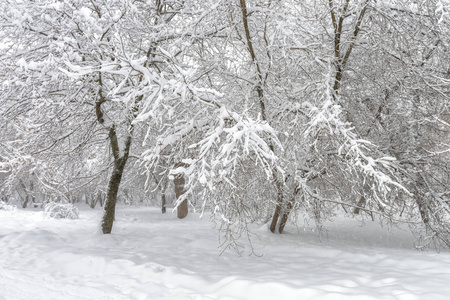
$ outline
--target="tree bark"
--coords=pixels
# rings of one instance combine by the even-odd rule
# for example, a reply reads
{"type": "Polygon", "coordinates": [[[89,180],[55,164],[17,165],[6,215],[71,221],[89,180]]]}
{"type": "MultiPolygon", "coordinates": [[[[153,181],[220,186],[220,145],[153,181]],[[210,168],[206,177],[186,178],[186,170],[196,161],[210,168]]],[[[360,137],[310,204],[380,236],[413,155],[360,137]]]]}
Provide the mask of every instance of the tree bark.
{"type": "Polygon", "coordinates": [[[97,197],[99,203],[102,208],[104,205],[104,199],[102,194],[100,192],[97,197]]]}
{"type": "Polygon", "coordinates": [[[280,234],[283,232],[291,211],[295,203],[296,197],[299,192],[302,189],[298,186],[297,186],[294,191],[291,199],[288,203],[285,211],[280,222],[280,224],[278,230],[280,234]]]}
{"type": "Polygon", "coordinates": [[[162,178],[159,182],[155,176],[155,180],[161,195],[161,211],[163,214],[166,213],[166,194],[167,182],[168,184],[167,179],[163,178],[162,178]]]}
{"type": "Polygon", "coordinates": [[[426,183],[423,177],[419,174],[418,174],[415,181],[414,193],[414,197],[418,206],[419,211],[422,221],[428,230],[430,226],[430,222],[429,211],[428,202],[426,198],[425,191],[427,190],[426,183]]]}
{"type": "MultiPolygon", "coordinates": [[[[177,201],[185,192],[184,189],[185,181],[184,176],[183,174],[179,174],[175,176],[174,181],[175,191],[177,201]]],[[[177,207],[177,218],[182,219],[186,217],[188,213],[188,206],[187,199],[184,199],[177,207]]]]}
{"type": "Polygon", "coordinates": [[[25,199],[22,203],[22,208],[27,208],[27,207],[29,200],[29,194],[28,190],[22,180],[19,181],[19,182],[24,191],[25,191],[26,195],[25,199]]]}
{"type": "MultiPolygon", "coordinates": [[[[125,166],[128,159],[132,140],[133,127],[129,127],[129,134],[125,142],[123,155],[120,158],[120,150],[114,122],[109,129],[109,135],[108,135],[114,160],[114,167],[108,185],[107,196],[104,205],[104,212],[101,225],[103,234],[110,234],[112,230],[114,219],[115,221],[115,209],[117,201],[117,196],[125,166]]],[[[101,106],[106,100],[103,95],[103,85],[101,72],[99,72],[99,90],[98,94],[99,98],[96,103],[96,112],[97,120],[100,124],[104,124],[105,121],[101,106]]]]}
{"type": "Polygon", "coordinates": [[[360,210],[364,208],[365,206],[366,200],[364,196],[361,196],[361,197],[358,203],[357,202],[357,206],[354,209],[353,213],[357,215],[360,214],[360,210]]]}
{"type": "Polygon", "coordinates": [[[287,223],[288,218],[291,211],[293,207],[293,205],[295,201],[295,199],[291,199],[291,201],[289,201],[287,205],[286,210],[283,215],[281,219],[280,224],[278,230],[280,234],[284,231],[284,228],[287,223]]]}
{"type": "Polygon", "coordinates": [[[154,176],[155,182],[156,183],[161,194],[161,211],[162,213],[166,213],[166,192],[168,181],[166,177],[161,178],[159,181],[155,174],[154,176]]]}
{"type": "Polygon", "coordinates": [[[277,201],[276,206],[272,220],[271,224],[269,228],[272,233],[274,233],[275,232],[279,217],[280,217],[282,204],[283,204],[283,192],[281,184],[276,175],[277,174],[273,174],[273,179],[274,179],[277,190],[277,201]]]}
{"type": "Polygon", "coordinates": [[[163,214],[166,213],[166,201],[165,192],[162,192],[161,195],[161,211],[163,214]]]}
{"type": "Polygon", "coordinates": [[[115,221],[115,209],[117,201],[117,196],[123,173],[127,161],[129,156],[129,152],[131,145],[132,140],[131,135],[127,137],[125,144],[125,148],[124,153],[121,158],[119,155],[119,147],[118,147],[116,131],[114,125],[110,129],[109,137],[114,157],[114,168],[109,181],[107,193],[107,196],[104,207],[104,213],[102,221],[102,230],[104,234],[110,234],[112,230],[114,219],[115,221]]]}
{"type": "Polygon", "coordinates": [[[110,234],[112,230],[113,224],[115,217],[115,208],[117,200],[117,196],[124,169],[125,165],[122,158],[115,161],[114,168],[108,185],[107,198],[105,202],[104,209],[104,214],[102,222],[102,230],[104,234],[110,234]]]}
{"type": "Polygon", "coordinates": [[[162,213],[166,213],[166,192],[165,194],[167,187],[167,183],[168,185],[167,179],[164,179],[163,184],[162,182],[161,193],[161,209],[162,213]]]}

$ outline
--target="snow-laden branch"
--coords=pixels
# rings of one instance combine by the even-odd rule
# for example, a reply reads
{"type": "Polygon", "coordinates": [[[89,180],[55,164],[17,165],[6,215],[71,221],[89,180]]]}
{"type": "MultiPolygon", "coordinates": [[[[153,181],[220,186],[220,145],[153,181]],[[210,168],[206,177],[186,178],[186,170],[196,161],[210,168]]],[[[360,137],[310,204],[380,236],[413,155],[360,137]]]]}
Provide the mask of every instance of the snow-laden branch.
{"type": "Polygon", "coordinates": [[[264,139],[264,136],[270,137],[276,143],[278,147],[282,148],[273,128],[265,122],[259,119],[254,119],[228,110],[223,106],[219,111],[216,127],[207,134],[201,141],[190,146],[191,149],[198,149],[198,156],[196,164],[200,166],[197,175],[201,184],[206,184],[212,189],[214,188],[212,183],[224,179],[228,181],[232,180],[234,172],[239,161],[250,157],[265,170],[268,176],[271,176],[272,169],[270,166],[278,159],[264,139]],[[228,123],[232,123],[232,125],[227,126],[228,123]]]}
{"type": "Polygon", "coordinates": [[[336,155],[343,159],[348,169],[362,175],[364,182],[370,184],[374,193],[374,197],[380,205],[385,206],[385,202],[381,200],[390,192],[392,187],[395,187],[409,193],[406,188],[396,181],[394,173],[397,168],[395,163],[396,159],[378,152],[375,145],[369,141],[358,137],[349,121],[344,121],[342,106],[338,104],[338,95],[332,96],[329,87],[322,97],[323,101],[320,106],[311,107],[309,112],[310,120],[307,128],[305,132],[306,137],[312,138],[314,145],[318,144],[325,133],[330,139],[330,143],[335,143],[336,151],[336,155]],[[380,157],[373,157],[374,154],[380,157]]]}

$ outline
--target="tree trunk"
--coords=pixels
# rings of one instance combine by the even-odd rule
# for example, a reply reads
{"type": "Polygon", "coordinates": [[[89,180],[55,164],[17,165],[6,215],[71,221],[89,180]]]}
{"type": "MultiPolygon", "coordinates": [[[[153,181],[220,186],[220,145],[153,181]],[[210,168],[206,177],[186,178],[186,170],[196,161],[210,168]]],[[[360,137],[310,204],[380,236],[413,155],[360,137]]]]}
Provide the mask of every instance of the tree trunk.
{"type": "Polygon", "coordinates": [[[27,208],[27,207],[29,200],[29,196],[27,193],[25,200],[24,202],[23,200],[22,207],[23,208],[27,208]]]}
{"type": "Polygon", "coordinates": [[[428,230],[430,226],[430,222],[428,202],[426,198],[425,191],[427,190],[426,185],[426,183],[423,177],[419,174],[418,174],[416,179],[415,182],[414,193],[414,197],[418,206],[419,212],[422,220],[427,229],[428,230]]]}
{"type": "MultiPolygon", "coordinates": [[[[185,179],[183,174],[179,174],[175,176],[174,181],[175,191],[177,201],[185,191],[184,190],[185,179]]],[[[177,218],[182,219],[186,217],[188,213],[188,206],[187,199],[184,199],[177,207],[177,218]]]]}
{"type": "Polygon", "coordinates": [[[300,188],[298,185],[295,189],[291,199],[288,203],[285,211],[280,222],[280,224],[278,230],[280,234],[282,233],[286,224],[291,211],[295,203],[297,194],[300,190],[300,188]]]}
{"type": "Polygon", "coordinates": [[[365,206],[366,200],[364,196],[361,196],[361,197],[358,203],[357,202],[357,207],[355,207],[353,213],[357,215],[360,214],[360,210],[364,208],[365,206]]]}
{"type": "Polygon", "coordinates": [[[37,207],[35,203],[36,203],[34,193],[34,184],[32,180],[30,182],[30,187],[31,201],[33,204],[33,206],[37,207]]]}
{"type": "Polygon", "coordinates": [[[29,193],[25,185],[21,179],[19,182],[24,191],[25,191],[26,195],[25,199],[22,203],[22,208],[26,208],[28,204],[29,200],[29,193]]]}
{"type": "Polygon", "coordinates": [[[165,190],[166,192],[168,182],[167,179],[164,179],[162,188],[161,189],[161,209],[162,213],[166,213],[166,195],[165,190]]]}
{"type": "Polygon", "coordinates": [[[164,177],[159,180],[158,179],[156,176],[154,176],[155,182],[156,183],[161,194],[161,209],[162,213],[166,213],[166,192],[168,181],[166,177],[164,177]]]}
{"type": "Polygon", "coordinates": [[[167,178],[165,178],[163,186],[162,195],[161,193],[162,207],[162,213],[165,213],[166,211],[166,193],[165,193],[167,188],[168,182],[167,178]]]}
{"type": "Polygon", "coordinates": [[[115,218],[115,208],[117,200],[117,196],[124,169],[125,165],[123,161],[123,157],[115,162],[113,172],[110,178],[109,184],[108,185],[107,198],[105,202],[104,209],[104,213],[102,223],[102,230],[104,234],[110,234],[112,230],[113,223],[115,218]]]}
{"type": "MultiPolygon", "coordinates": [[[[256,84],[255,88],[258,95],[259,102],[262,120],[271,123],[267,120],[265,103],[264,86],[266,81],[269,73],[267,73],[263,76],[262,68],[258,60],[253,44],[250,31],[250,27],[248,21],[248,13],[246,4],[246,0],[240,0],[240,7],[242,15],[242,23],[244,28],[245,36],[245,42],[252,61],[255,64],[257,73],[256,76],[256,84]]],[[[270,227],[271,232],[275,232],[276,227],[277,225],[284,199],[283,198],[283,182],[279,178],[276,168],[272,169],[272,179],[275,184],[277,191],[277,199],[275,211],[272,220],[270,227]]],[[[275,153],[274,147],[271,140],[269,140],[268,145],[271,151],[275,153]]],[[[267,43],[265,47],[268,47],[267,43]]]]}
{"type": "Polygon", "coordinates": [[[166,213],[166,201],[165,192],[162,192],[161,195],[161,211],[162,213],[166,213]]]}
{"type": "Polygon", "coordinates": [[[102,193],[99,192],[98,195],[98,201],[101,207],[105,206],[104,205],[104,199],[102,193]]]}
{"type": "Polygon", "coordinates": [[[281,183],[278,179],[275,173],[273,176],[277,190],[277,202],[275,210],[270,227],[269,227],[271,232],[273,233],[275,232],[278,221],[281,211],[281,207],[283,203],[283,192],[281,183]]]}
{"type": "Polygon", "coordinates": [[[123,173],[129,154],[132,139],[130,134],[126,139],[124,152],[122,157],[120,157],[119,150],[118,142],[116,133],[114,125],[110,129],[109,137],[113,155],[114,157],[114,168],[108,185],[107,196],[104,207],[104,213],[102,221],[102,230],[104,234],[110,234],[112,230],[113,223],[115,219],[115,208],[117,201],[117,196],[123,173]]]}
{"type": "Polygon", "coordinates": [[[292,200],[288,202],[286,210],[283,215],[281,219],[280,224],[278,230],[280,234],[284,231],[284,228],[287,223],[288,218],[291,211],[293,207],[294,201],[295,203],[295,197],[294,199],[290,199],[292,200]]]}

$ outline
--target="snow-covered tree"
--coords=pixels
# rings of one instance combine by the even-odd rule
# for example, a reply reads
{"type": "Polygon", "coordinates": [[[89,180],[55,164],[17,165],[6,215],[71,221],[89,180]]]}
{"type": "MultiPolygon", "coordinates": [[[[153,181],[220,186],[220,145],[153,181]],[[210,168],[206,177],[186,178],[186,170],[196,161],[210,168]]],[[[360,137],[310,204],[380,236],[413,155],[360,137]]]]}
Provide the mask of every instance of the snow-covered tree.
{"type": "Polygon", "coordinates": [[[1,187],[10,192],[22,182],[22,189],[32,196],[31,190],[70,201],[102,192],[106,194],[105,211],[102,223],[103,233],[111,233],[119,189],[125,183],[128,189],[143,189],[142,177],[146,176],[147,184],[164,195],[170,179],[175,183],[179,218],[186,215],[189,201],[201,200],[203,209],[212,209],[229,241],[246,232],[248,221],[268,222],[270,231],[283,233],[286,223],[304,213],[319,225],[339,208],[352,215],[365,212],[375,218],[406,222],[425,228],[422,243],[436,240],[448,245],[448,133],[450,121],[448,117],[449,78],[448,35],[449,5],[444,1],[415,2],[398,0],[380,2],[367,0],[279,1],[246,0],[200,1],[75,0],[67,1],[2,1],[1,29],[0,114],[2,130],[0,166],[7,176],[1,187]],[[137,159],[133,168],[126,168],[130,159],[137,159]]]}

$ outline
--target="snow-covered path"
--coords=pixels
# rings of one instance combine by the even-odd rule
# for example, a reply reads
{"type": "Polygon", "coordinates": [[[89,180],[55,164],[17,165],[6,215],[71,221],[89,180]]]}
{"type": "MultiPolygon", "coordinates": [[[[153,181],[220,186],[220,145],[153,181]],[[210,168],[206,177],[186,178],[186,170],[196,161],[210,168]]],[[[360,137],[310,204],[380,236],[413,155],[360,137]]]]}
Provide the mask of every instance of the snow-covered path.
{"type": "Polygon", "coordinates": [[[213,229],[207,220],[199,220],[197,215],[191,214],[186,220],[178,220],[171,214],[161,215],[157,209],[147,208],[133,209],[119,208],[113,233],[109,235],[96,234],[101,211],[82,210],[79,220],[54,220],[44,218],[41,212],[33,211],[0,212],[0,299],[152,299],[393,299],[450,299],[450,253],[421,252],[411,249],[410,234],[401,230],[383,231],[375,224],[369,223],[362,228],[352,220],[339,220],[328,225],[328,238],[321,242],[316,234],[308,230],[299,232],[293,227],[288,229],[291,233],[280,235],[269,234],[264,227],[257,230],[262,240],[254,245],[254,251],[262,257],[244,255],[240,257],[230,250],[219,256],[217,231],[213,229]]]}

